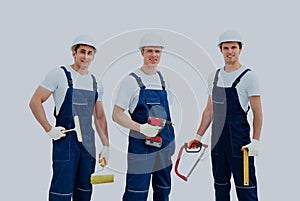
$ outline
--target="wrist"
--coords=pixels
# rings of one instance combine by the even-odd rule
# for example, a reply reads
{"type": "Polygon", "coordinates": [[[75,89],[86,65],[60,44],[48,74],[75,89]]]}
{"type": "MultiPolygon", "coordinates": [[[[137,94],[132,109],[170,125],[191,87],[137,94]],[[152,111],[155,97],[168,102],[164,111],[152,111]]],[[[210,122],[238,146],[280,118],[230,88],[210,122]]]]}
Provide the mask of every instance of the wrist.
{"type": "Polygon", "coordinates": [[[253,138],[251,142],[255,144],[259,144],[259,140],[253,138]]]}
{"type": "Polygon", "coordinates": [[[202,140],[202,136],[198,134],[196,134],[195,137],[196,140],[201,141],[202,140]]]}
{"type": "Polygon", "coordinates": [[[44,129],[46,133],[48,133],[52,130],[52,126],[50,125],[44,128],[44,129]]]}

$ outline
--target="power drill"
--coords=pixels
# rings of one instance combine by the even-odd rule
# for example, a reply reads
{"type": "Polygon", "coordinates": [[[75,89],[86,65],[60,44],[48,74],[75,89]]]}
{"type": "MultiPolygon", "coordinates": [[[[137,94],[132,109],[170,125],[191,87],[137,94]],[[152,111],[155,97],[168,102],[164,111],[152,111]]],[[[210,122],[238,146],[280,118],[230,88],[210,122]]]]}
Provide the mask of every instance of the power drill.
{"type": "MultiPolygon", "coordinates": [[[[173,123],[164,119],[155,117],[149,117],[148,120],[148,124],[155,126],[161,126],[159,127],[169,126],[173,125],[173,123]]],[[[162,145],[162,138],[158,135],[155,137],[146,137],[145,143],[146,145],[155,147],[160,148],[162,145]]]]}

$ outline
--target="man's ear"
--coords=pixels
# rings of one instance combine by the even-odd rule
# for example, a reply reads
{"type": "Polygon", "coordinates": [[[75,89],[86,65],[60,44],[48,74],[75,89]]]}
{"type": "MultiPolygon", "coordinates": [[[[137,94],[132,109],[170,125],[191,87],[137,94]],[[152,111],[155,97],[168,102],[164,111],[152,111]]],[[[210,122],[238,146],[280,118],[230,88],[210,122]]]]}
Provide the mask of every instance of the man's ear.
{"type": "Polygon", "coordinates": [[[144,56],[144,49],[141,50],[141,55],[144,56]]]}
{"type": "Polygon", "coordinates": [[[219,49],[220,51],[222,54],[222,49],[221,45],[219,49]]]}

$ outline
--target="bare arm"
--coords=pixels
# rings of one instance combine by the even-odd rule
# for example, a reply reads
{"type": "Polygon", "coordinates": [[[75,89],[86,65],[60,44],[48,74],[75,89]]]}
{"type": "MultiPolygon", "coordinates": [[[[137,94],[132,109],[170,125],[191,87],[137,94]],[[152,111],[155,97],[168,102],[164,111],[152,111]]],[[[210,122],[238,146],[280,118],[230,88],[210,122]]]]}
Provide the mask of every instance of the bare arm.
{"type": "Polygon", "coordinates": [[[259,140],[260,138],[261,131],[262,125],[262,121],[263,117],[262,116],[262,112],[261,101],[260,96],[251,96],[250,99],[250,105],[252,109],[253,115],[253,139],[259,140]]]}
{"type": "Polygon", "coordinates": [[[102,102],[98,101],[97,100],[95,105],[94,112],[94,121],[97,132],[99,137],[100,137],[101,141],[104,146],[109,146],[109,142],[107,126],[107,122],[106,118],[105,113],[102,102]]]}
{"type": "Polygon", "coordinates": [[[48,121],[46,115],[43,105],[43,101],[44,102],[48,99],[52,92],[40,86],[39,86],[34,93],[30,101],[29,106],[34,116],[46,132],[50,131],[52,127],[48,121]]]}
{"type": "Polygon", "coordinates": [[[198,135],[203,136],[205,132],[210,125],[212,121],[213,117],[213,109],[212,98],[213,97],[209,96],[207,102],[207,104],[204,111],[203,112],[201,122],[199,128],[198,127],[197,133],[198,135]]]}
{"type": "Polygon", "coordinates": [[[124,113],[124,109],[116,105],[114,107],[112,116],[113,120],[114,121],[120,125],[131,130],[140,131],[140,124],[134,121],[128,116],[124,113]]]}

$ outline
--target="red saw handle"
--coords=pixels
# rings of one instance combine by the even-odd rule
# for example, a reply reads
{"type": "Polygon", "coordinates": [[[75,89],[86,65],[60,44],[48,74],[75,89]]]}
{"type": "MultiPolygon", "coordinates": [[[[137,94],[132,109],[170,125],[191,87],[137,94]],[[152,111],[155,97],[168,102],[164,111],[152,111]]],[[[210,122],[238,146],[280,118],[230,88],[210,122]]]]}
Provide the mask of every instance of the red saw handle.
{"type": "Polygon", "coordinates": [[[190,151],[193,149],[194,149],[196,148],[188,149],[188,143],[184,143],[184,145],[182,145],[178,154],[177,159],[175,165],[175,171],[176,175],[182,179],[182,180],[186,181],[188,180],[187,176],[185,176],[180,173],[179,173],[178,169],[179,165],[183,150],[186,150],[187,153],[198,153],[201,149],[203,147],[208,148],[208,145],[204,144],[200,142],[198,142],[200,143],[196,145],[200,146],[194,151],[190,151]]]}

